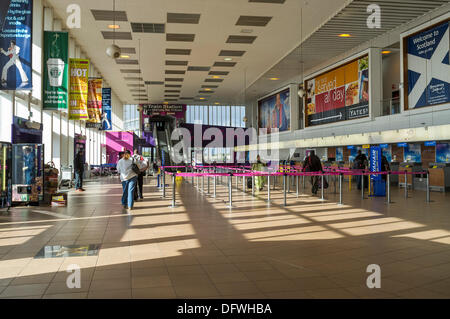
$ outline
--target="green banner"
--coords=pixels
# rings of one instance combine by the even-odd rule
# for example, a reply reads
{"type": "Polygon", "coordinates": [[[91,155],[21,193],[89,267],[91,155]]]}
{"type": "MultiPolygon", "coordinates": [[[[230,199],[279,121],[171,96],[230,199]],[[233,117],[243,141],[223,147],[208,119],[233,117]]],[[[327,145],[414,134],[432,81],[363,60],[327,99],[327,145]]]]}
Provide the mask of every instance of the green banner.
{"type": "Polygon", "coordinates": [[[56,110],[61,109],[68,109],[68,37],[68,32],[58,32],[44,31],[44,74],[43,97],[43,108],[46,109],[56,110]]]}

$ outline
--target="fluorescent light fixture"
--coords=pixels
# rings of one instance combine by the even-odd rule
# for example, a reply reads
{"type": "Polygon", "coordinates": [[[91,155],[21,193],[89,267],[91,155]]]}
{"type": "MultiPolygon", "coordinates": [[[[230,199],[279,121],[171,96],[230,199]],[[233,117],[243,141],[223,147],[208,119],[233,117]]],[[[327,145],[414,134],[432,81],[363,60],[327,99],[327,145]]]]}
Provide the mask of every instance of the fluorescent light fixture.
{"type": "Polygon", "coordinates": [[[203,89],[206,91],[211,91],[211,89],[207,88],[203,89]]]}
{"type": "Polygon", "coordinates": [[[120,27],[120,26],[116,24],[115,24],[108,25],[108,28],[111,29],[119,29],[120,27]]]}
{"type": "Polygon", "coordinates": [[[381,54],[388,54],[392,53],[392,51],[386,50],[381,52],[383,53],[381,54]]]}
{"type": "Polygon", "coordinates": [[[224,58],[225,61],[232,61],[232,58],[231,58],[227,57],[229,58],[224,58]]]}
{"type": "Polygon", "coordinates": [[[269,79],[272,81],[276,81],[280,79],[281,78],[279,78],[274,77],[269,79]]]}
{"type": "Polygon", "coordinates": [[[128,55],[121,55],[120,57],[124,59],[128,59],[131,57],[128,55]]]}
{"type": "Polygon", "coordinates": [[[351,35],[349,34],[347,34],[343,33],[345,34],[341,34],[337,35],[340,37],[351,37],[351,35]]]}
{"type": "Polygon", "coordinates": [[[220,79],[220,76],[213,76],[214,79],[220,79]]]}

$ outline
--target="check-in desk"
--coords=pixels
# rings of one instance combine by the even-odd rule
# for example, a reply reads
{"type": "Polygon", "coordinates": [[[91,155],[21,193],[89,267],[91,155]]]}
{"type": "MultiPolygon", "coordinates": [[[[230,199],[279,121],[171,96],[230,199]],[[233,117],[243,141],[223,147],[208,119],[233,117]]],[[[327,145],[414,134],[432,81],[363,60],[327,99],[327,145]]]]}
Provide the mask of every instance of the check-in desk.
{"type": "MultiPolygon", "coordinates": [[[[399,171],[402,172],[407,171],[408,173],[415,172],[420,172],[424,171],[422,167],[422,163],[416,163],[402,162],[404,163],[400,163],[399,171]]],[[[406,182],[407,186],[408,187],[414,189],[415,183],[415,175],[409,174],[407,174],[406,182]]],[[[399,187],[404,188],[405,186],[405,179],[404,175],[398,175],[399,177],[399,187]]],[[[416,176],[420,178],[422,177],[420,176],[416,176]]]]}
{"type": "Polygon", "coordinates": [[[443,192],[450,190],[450,163],[430,163],[429,166],[430,190],[438,191],[443,192]]]}

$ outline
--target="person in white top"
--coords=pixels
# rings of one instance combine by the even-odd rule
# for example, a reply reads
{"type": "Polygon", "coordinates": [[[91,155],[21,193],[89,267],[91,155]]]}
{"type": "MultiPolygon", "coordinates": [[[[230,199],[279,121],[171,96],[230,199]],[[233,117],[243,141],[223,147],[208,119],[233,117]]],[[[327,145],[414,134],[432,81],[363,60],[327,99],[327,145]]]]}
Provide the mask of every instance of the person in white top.
{"type": "Polygon", "coordinates": [[[137,182],[137,186],[135,190],[134,197],[135,201],[143,200],[143,185],[145,173],[149,166],[148,161],[140,155],[138,150],[136,149],[135,148],[133,158],[137,161],[141,162],[142,164],[141,171],[139,175],[138,176],[137,182]]]}
{"type": "Polygon", "coordinates": [[[8,51],[4,51],[3,48],[0,48],[0,52],[6,56],[10,56],[10,59],[5,65],[3,68],[1,80],[3,86],[6,86],[8,78],[8,76],[7,78],[9,68],[15,65],[19,72],[21,77],[22,82],[22,86],[23,84],[27,84],[29,80],[23,68],[19,55],[20,51],[20,47],[16,45],[15,41],[11,41],[10,44],[10,48],[9,46],[8,51]]]}
{"type": "Polygon", "coordinates": [[[142,162],[138,161],[131,157],[131,152],[128,150],[126,150],[122,159],[120,159],[117,165],[117,170],[119,174],[123,189],[122,204],[124,209],[132,210],[134,205],[134,193],[136,186],[138,175],[132,168],[133,164],[137,165],[140,170],[144,167],[142,162]]]}

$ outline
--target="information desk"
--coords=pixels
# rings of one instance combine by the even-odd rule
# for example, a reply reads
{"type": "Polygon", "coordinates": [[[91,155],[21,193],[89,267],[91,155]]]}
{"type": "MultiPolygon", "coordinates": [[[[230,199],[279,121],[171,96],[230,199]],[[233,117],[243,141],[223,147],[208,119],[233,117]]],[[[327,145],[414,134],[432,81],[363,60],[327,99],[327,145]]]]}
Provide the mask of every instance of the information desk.
{"type": "Polygon", "coordinates": [[[450,163],[429,163],[430,185],[430,189],[433,190],[443,192],[450,190],[450,163]]]}

